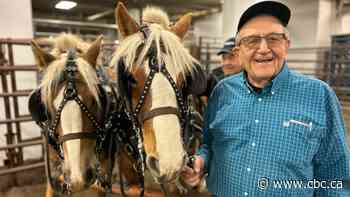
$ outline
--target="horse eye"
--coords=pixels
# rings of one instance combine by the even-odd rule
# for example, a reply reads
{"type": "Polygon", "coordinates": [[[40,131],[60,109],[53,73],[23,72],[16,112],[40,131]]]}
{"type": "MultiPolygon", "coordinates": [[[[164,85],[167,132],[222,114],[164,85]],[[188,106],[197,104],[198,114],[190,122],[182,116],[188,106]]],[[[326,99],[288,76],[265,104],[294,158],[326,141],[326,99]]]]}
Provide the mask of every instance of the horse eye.
{"type": "Polygon", "coordinates": [[[128,73],[127,76],[127,80],[132,86],[136,86],[137,84],[137,80],[131,75],[133,74],[128,73]]]}
{"type": "Polygon", "coordinates": [[[133,77],[131,76],[129,79],[129,81],[134,88],[137,84],[137,80],[133,77]]]}
{"type": "Polygon", "coordinates": [[[76,49],[76,50],[78,53],[82,53],[84,52],[80,49],[76,49]]]}

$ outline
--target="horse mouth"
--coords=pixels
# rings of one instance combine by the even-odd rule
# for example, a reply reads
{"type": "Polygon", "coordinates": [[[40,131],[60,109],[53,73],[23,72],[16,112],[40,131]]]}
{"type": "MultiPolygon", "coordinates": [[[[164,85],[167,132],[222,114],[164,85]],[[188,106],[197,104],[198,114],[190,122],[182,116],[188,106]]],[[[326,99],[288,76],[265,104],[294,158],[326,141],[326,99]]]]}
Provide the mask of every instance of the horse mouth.
{"type": "Polygon", "coordinates": [[[161,175],[159,168],[159,161],[156,159],[152,157],[147,157],[146,163],[149,170],[156,183],[163,184],[167,184],[174,183],[180,176],[180,174],[185,165],[187,165],[188,161],[188,159],[186,155],[185,154],[183,162],[179,170],[175,171],[172,173],[164,175],[161,175]]]}
{"type": "Polygon", "coordinates": [[[86,171],[85,176],[85,187],[89,187],[90,186],[96,181],[97,175],[95,170],[91,168],[90,168],[86,171]]]}

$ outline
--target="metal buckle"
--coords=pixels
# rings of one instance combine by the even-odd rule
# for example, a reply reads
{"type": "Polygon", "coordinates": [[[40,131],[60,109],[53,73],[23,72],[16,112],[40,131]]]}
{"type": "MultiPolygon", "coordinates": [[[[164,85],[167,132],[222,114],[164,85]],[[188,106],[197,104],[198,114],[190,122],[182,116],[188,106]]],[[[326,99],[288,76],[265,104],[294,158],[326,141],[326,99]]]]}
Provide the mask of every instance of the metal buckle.
{"type": "Polygon", "coordinates": [[[65,91],[64,98],[68,99],[69,100],[70,100],[77,96],[77,92],[73,84],[68,83],[68,84],[65,91]]]}
{"type": "Polygon", "coordinates": [[[133,155],[133,150],[132,146],[128,143],[125,145],[125,149],[128,155],[131,156],[133,155]]]}

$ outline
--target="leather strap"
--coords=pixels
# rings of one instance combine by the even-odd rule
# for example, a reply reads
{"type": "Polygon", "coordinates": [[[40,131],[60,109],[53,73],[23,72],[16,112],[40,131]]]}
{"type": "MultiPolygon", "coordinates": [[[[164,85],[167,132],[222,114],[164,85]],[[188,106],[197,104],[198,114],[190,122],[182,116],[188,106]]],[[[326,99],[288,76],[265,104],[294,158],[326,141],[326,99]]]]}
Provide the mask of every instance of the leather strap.
{"type": "Polygon", "coordinates": [[[179,117],[180,117],[180,113],[178,109],[174,107],[161,107],[152,110],[148,112],[144,112],[140,114],[140,118],[141,122],[143,122],[150,119],[155,117],[158,116],[162,115],[173,114],[179,117]]]}
{"type": "Polygon", "coordinates": [[[95,140],[97,137],[97,133],[95,132],[80,132],[78,133],[72,133],[64,135],[59,137],[59,143],[61,144],[65,142],[65,141],[77,139],[83,139],[85,138],[95,140]]]}

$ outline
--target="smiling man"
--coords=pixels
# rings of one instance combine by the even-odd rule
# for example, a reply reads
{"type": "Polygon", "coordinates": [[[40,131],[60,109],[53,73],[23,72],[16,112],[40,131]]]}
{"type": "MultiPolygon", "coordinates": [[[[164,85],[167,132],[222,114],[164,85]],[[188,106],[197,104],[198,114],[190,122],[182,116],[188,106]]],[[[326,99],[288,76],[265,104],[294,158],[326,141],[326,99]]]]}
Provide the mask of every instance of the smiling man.
{"type": "Polygon", "coordinates": [[[304,197],[335,196],[350,196],[349,189],[347,185],[350,175],[350,154],[346,139],[346,131],[338,100],[333,90],[324,82],[289,70],[286,60],[290,39],[287,27],[290,17],[290,9],[282,3],[271,1],[263,1],[252,6],[245,11],[240,19],[237,31],[236,45],[244,71],[236,76],[227,78],[218,83],[210,97],[205,119],[204,142],[194,162],[193,169],[187,168],[184,172],[182,177],[185,182],[193,186],[198,184],[204,173],[208,173],[207,180],[208,189],[216,196],[224,197],[241,196],[275,197],[290,196],[304,197]]]}

